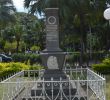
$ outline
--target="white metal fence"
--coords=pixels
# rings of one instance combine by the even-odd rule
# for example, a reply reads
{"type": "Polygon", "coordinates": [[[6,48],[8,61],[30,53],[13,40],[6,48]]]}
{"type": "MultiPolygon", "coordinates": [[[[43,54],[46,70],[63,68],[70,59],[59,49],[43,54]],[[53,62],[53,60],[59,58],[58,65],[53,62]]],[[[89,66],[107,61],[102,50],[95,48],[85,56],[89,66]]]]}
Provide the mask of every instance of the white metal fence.
{"type": "Polygon", "coordinates": [[[52,81],[44,81],[44,79],[41,79],[42,74],[43,76],[44,70],[36,71],[24,71],[17,73],[9,78],[5,80],[0,83],[0,100],[106,100],[105,93],[105,78],[102,76],[97,74],[91,70],[87,68],[78,68],[76,69],[64,69],[63,71],[67,74],[68,78],[68,80],[65,80],[61,78],[60,79],[59,81],[54,81],[52,77],[51,80],[52,81]]]}

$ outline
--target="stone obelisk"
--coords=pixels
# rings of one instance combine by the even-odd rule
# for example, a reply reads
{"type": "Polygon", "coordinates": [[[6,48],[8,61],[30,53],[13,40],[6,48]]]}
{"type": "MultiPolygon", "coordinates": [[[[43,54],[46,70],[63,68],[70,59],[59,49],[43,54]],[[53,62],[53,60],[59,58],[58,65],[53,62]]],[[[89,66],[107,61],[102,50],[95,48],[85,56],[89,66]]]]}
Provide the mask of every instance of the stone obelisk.
{"type": "Polygon", "coordinates": [[[46,21],[46,49],[42,51],[41,56],[43,65],[46,67],[46,70],[44,74],[46,74],[43,76],[47,77],[46,76],[49,78],[49,74],[51,79],[51,77],[55,78],[54,72],[55,73],[57,73],[57,74],[59,73],[58,77],[56,75],[56,79],[57,78],[60,78],[60,74],[62,78],[63,73],[62,70],[65,58],[65,53],[63,52],[62,51],[59,46],[59,19],[58,12],[59,12],[58,8],[47,8],[45,9],[46,21]],[[53,73],[54,74],[51,74],[49,73],[53,73]]]}
{"type": "MultiPolygon", "coordinates": [[[[53,96],[55,98],[57,97],[57,100],[61,100],[59,93],[61,86],[60,88],[61,84],[60,86],[59,82],[63,81],[61,80],[66,80],[66,82],[65,82],[61,85],[66,88],[64,88],[65,94],[65,95],[69,96],[69,92],[71,91],[72,94],[75,94],[76,93],[76,89],[71,88],[70,90],[70,87],[70,86],[72,87],[73,86],[69,84],[69,83],[67,75],[62,71],[65,58],[65,52],[62,51],[59,47],[59,21],[58,12],[58,8],[46,8],[45,12],[46,16],[46,49],[42,51],[41,56],[43,65],[44,65],[46,69],[43,76],[42,75],[40,79],[43,80],[43,84],[41,81],[37,87],[36,83],[31,90],[31,96],[41,96],[43,87],[44,85],[45,89],[44,87],[46,93],[45,97],[46,99],[44,100],[48,100],[47,96],[51,98],[53,96]],[[57,81],[58,83],[56,83],[57,81]],[[52,94],[53,92],[53,95],[52,94]]],[[[63,96],[62,98],[64,98],[63,96]]]]}

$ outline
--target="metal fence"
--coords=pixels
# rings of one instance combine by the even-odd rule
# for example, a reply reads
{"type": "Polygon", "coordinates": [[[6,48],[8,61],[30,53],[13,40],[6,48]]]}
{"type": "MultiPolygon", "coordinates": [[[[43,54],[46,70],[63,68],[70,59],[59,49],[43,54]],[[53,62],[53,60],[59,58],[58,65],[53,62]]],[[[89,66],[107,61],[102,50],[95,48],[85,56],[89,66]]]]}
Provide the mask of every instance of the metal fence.
{"type": "Polygon", "coordinates": [[[28,70],[29,71],[24,71],[17,73],[9,78],[5,80],[0,83],[0,100],[106,100],[105,91],[106,82],[104,77],[98,74],[87,68],[78,68],[74,69],[66,69],[62,70],[67,74],[68,79],[65,80],[61,78],[60,79],[59,81],[54,81],[52,77],[50,81],[46,81],[42,78],[41,80],[41,78],[45,70],[34,71],[28,70]]]}

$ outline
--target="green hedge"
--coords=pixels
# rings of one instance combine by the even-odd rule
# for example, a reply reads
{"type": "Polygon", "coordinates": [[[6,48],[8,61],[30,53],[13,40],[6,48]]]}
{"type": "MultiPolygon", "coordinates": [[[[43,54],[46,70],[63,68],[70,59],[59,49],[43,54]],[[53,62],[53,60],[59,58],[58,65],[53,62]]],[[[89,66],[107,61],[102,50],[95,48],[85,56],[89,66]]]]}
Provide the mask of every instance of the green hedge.
{"type": "Polygon", "coordinates": [[[17,72],[23,70],[38,70],[44,68],[39,64],[34,64],[33,66],[29,65],[27,65],[24,63],[19,62],[15,63],[16,62],[12,62],[8,63],[0,63],[0,78],[4,77],[12,73],[17,72]]]}
{"type": "Polygon", "coordinates": [[[37,54],[31,54],[33,53],[27,54],[20,53],[16,53],[12,55],[12,58],[14,62],[21,62],[25,63],[23,62],[28,63],[26,62],[30,61],[30,64],[41,63],[41,60],[39,55],[37,54]]]}
{"type": "Polygon", "coordinates": [[[110,74],[110,58],[108,58],[104,60],[103,59],[102,63],[98,64],[93,64],[92,67],[94,70],[100,73],[105,74],[110,74]]]}
{"type": "MultiPolygon", "coordinates": [[[[66,62],[70,64],[70,65],[74,65],[75,62],[80,62],[80,56],[81,58],[80,52],[74,52],[70,54],[66,57],[66,62]]],[[[83,62],[87,62],[88,60],[88,54],[86,53],[84,53],[82,57],[83,58],[83,62]]]]}
{"type": "MultiPolygon", "coordinates": [[[[90,54],[88,53],[84,53],[82,56],[83,63],[90,61],[89,60],[97,62],[100,61],[102,61],[105,57],[107,55],[102,52],[93,52],[91,55],[92,58],[90,60],[90,54]]],[[[68,63],[72,65],[74,65],[74,62],[80,62],[80,58],[81,56],[80,52],[74,52],[70,54],[66,57],[67,64],[68,63]]]]}
{"type": "Polygon", "coordinates": [[[66,63],[69,63],[70,65],[74,65],[74,61],[75,62],[79,61],[80,55],[80,53],[78,51],[77,53],[73,53],[66,56],[66,63]]]}
{"type": "Polygon", "coordinates": [[[17,72],[23,70],[29,70],[30,69],[30,65],[27,65],[23,63],[18,62],[18,63],[11,62],[9,63],[0,63],[0,77],[4,77],[12,73],[17,72]]]}

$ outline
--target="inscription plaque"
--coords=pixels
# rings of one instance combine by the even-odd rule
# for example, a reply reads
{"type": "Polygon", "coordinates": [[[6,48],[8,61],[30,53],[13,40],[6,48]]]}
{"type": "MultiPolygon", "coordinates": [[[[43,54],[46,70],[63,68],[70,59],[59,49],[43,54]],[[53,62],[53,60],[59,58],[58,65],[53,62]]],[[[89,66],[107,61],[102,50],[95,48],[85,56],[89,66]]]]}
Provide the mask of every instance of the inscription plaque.
{"type": "Polygon", "coordinates": [[[56,17],[52,16],[50,16],[49,18],[48,16],[47,22],[50,24],[55,24],[56,22],[56,17]]]}
{"type": "Polygon", "coordinates": [[[60,51],[58,50],[62,51],[61,50],[59,47],[59,31],[58,27],[59,23],[58,12],[58,8],[53,8],[49,9],[51,8],[46,8],[45,13],[46,11],[46,34],[47,32],[46,37],[46,50],[49,51],[60,51]]]}

